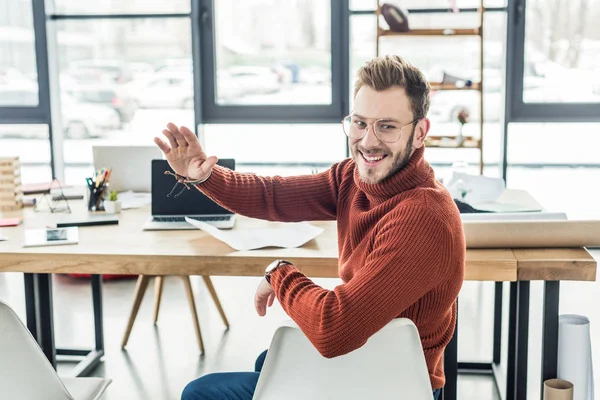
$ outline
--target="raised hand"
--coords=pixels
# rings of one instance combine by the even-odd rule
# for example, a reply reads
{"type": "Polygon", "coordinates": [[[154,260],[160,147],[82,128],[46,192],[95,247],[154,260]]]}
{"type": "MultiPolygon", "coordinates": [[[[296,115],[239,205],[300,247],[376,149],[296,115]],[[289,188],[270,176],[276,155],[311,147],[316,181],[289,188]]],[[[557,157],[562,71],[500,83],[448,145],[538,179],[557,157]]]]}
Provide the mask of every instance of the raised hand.
{"type": "Polygon", "coordinates": [[[178,174],[194,180],[203,180],[208,178],[213,167],[218,161],[216,156],[207,157],[194,133],[186,127],[182,126],[179,129],[174,123],[169,123],[162,132],[167,138],[169,143],[155,136],[154,141],[164,153],[169,164],[173,170],[178,174]]]}

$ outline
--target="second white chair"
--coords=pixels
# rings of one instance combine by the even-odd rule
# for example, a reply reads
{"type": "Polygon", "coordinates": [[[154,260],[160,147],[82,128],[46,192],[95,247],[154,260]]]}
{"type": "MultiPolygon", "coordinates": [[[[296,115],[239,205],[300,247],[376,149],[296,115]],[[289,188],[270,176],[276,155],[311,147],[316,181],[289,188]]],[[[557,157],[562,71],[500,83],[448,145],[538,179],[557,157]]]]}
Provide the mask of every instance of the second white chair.
{"type": "Polygon", "coordinates": [[[12,309],[0,300],[0,398],[14,400],[99,400],[112,380],[97,377],[65,378],[60,379],[33,337],[12,309]]]}
{"type": "Polygon", "coordinates": [[[364,346],[348,354],[330,359],[322,357],[295,323],[289,321],[280,326],[275,333],[259,378],[253,400],[306,400],[342,399],[347,400],[383,399],[432,400],[432,389],[419,334],[416,327],[412,321],[403,318],[394,320],[370,338],[364,346]]]}

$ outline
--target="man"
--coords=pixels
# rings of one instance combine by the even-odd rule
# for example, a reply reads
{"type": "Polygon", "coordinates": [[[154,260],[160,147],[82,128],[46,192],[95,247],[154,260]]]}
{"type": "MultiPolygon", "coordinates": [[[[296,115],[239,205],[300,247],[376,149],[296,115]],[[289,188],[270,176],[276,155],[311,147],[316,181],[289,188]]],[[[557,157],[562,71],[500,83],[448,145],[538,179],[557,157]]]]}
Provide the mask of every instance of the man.
{"type": "MultiPolygon", "coordinates": [[[[262,317],[276,297],[286,312],[299,326],[323,357],[337,357],[361,347],[367,339],[395,318],[406,317],[415,323],[420,333],[435,399],[444,383],[443,352],[453,334],[456,318],[456,299],[463,282],[465,251],[464,233],[457,208],[448,192],[436,182],[432,168],[424,159],[424,141],[431,125],[426,117],[429,106],[429,86],[419,70],[396,55],[373,59],[359,70],[354,93],[354,111],[342,122],[353,157],[333,165],[328,171],[313,175],[282,178],[236,173],[216,165],[217,157],[208,157],[191,131],[171,124],[163,132],[170,144],[155,138],[174,171],[194,182],[197,188],[223,206],[241,215],[274,221],[338,220],[339,272],[343,284],[330,291],[316,285],[292,264],[279,262],[270,265],[255,294],[255,308],[262,317]]],[[[211,374],[191,382],[184,390],[181,399],[252,399],[265,353],[257,361],[256,372],[211,374]]]]}

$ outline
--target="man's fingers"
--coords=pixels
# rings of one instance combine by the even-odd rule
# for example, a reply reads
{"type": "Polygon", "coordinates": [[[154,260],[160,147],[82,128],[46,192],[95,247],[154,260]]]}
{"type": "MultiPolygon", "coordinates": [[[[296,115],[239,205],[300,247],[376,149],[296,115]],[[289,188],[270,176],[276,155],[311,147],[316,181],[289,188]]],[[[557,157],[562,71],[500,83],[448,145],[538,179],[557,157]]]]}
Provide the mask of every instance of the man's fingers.
{"type": "Polygon", "coordinates": [[[263,298],[257,293],[255,296],[255,308],[259,316],[263,317],[262,316],[266,315],[266,311],[265,302],[263,298]]]}
{"type": "Polygon", "coordinates": [[[267,306],[270,307],[273,305],[275,298],[275,294],[273,293],[272,292],[269,296],[267,303],[267,306]]]}
{"type": "Polygon", "coordinates": [[[179,131],[188,144],[188,146],[190,146],[197,143],[199,145],[198,139],[197,138],[195,134],[188,128],[184,126],[182,126],[179,131]]]}
{"type": "Polygon", "coordinates": [[[201,166],[202,170],[205,174],[208,174],[210,171],[218,161],[218,159],[216,156],[212,156],[210,157],[209,157],[203,162],[201,166]]]}
{"type": "Polygon", "coordinates": [[[155,144],[162,150],[165,155],[169,153],[171,151],[171,147],[158,137],[155,137],[154,140],[155,144]]]}
{"type": "Polygon", "coordinates": [[[168,140],[171,146],[171,148],[177,148],[178,146],[177,142],[172,134],[168,129],[164,129],[162,132],[168,140]]]}
{"type": "Polygon", "coordinates": [[[183,135],[175,124],[171,123],[167,123],[167,127],[170,132],[175,139],[178,146],[182,147],[186,147],[189,145],[188,144],[183,135]]]}

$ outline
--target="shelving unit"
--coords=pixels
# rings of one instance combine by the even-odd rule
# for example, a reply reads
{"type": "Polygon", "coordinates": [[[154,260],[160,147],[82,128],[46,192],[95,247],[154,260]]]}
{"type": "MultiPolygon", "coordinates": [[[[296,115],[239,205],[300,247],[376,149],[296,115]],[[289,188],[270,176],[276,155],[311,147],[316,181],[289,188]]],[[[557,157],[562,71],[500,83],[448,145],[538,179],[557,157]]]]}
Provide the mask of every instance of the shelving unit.
{"type": "MultiPolygon", "coordinates": [[[[484,82],[483,71],[483,39],[484,11],[483,0],[481,0],[478,9],[479,26],[475,28],[462,28],[412,29],[407,32],[395,32],[389,29],[382,28],[380,24],[382,19],[382,0],[377,0],[376,18],[377,22],[376,55],[380,56],[380,41],[382,37],[386,37],[390,40],[396,37],[444,37],[471,36],[479,38],[479,58],[480,82],[474,82],[469,86],[458,87],[451,83],[435,82],[430,82],[431,90],[437,91],[448,90],[470,90],[479,92],[479,137],[467,136],[463,136],[464,140],[461,144],[455,136],[450,135],[446,136],[428,136],[426,140],[426,146],[430,148],[473,149],[479,149],[479,170],[481,175],[483,172],[483,125],[484,121],[483,114],[483,86],[484,82]]],[[[456,121],[457,132],[459,128],[458,121],[456,121]]]]}

